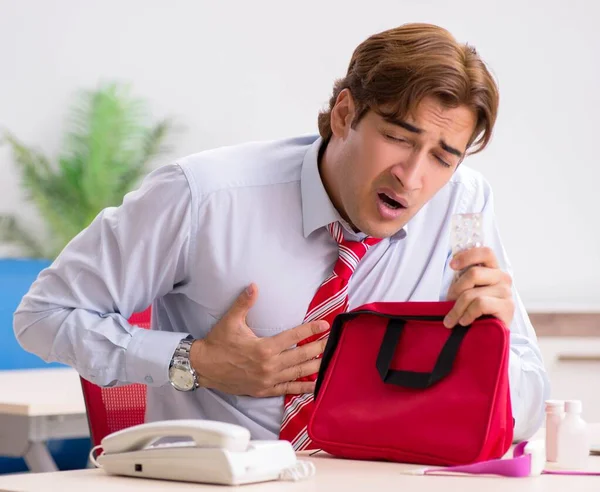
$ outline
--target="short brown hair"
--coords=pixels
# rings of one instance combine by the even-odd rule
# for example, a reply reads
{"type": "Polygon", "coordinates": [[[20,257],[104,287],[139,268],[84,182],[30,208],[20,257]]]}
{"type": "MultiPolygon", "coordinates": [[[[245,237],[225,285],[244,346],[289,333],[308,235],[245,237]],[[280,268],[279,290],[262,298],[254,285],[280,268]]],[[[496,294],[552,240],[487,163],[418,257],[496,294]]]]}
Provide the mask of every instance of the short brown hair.
{"type": "Polygon", "coordinates": [[[471,155],[484,149],[490,141],[498,110],[499,96],[496,83],[475,49],[467,44],[461,44],[445,29],[431,24],[408,24],[370,36],[355,49],[345,77],[336,81],[328,110],[320,113],[318,117],[319,132],[325,141],[332,136],[330,121],[331,111],[340,92],[344,89],[349,89],[355,102],[356,113],[352,126],[356,126],[370,109],[385,117],[402,118],[414,110],[425,96],[435,96],[447,107],[465,105],[473,109],[477,116],[477,123],[469,144],[471,155]]]}

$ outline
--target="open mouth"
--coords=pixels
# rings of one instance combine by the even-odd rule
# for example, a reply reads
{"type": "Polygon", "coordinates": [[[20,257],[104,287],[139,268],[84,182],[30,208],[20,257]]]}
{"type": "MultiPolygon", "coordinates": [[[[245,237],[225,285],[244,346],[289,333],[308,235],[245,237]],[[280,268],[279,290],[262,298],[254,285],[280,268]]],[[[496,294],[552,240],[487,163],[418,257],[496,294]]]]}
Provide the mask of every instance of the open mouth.
{"type": "Polygon", "coordinates": [[[406,208],[403,204],[397,201],[386,194],[384,193],[378,193],[378,195],[380,199],[383,203],[384,205],[393,210],[401,209],[406,208]]]}

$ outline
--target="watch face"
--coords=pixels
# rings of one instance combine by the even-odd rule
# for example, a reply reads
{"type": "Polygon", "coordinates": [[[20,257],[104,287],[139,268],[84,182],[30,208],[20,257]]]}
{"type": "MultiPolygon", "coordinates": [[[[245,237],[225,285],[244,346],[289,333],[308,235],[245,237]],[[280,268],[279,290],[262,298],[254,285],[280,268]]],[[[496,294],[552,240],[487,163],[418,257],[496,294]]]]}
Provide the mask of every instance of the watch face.
{"type": "Polygon", "coordinates": [[[170,380],[173,386],[177,389],[181,391],[188,391],[194,388],[194,378],[191,372],[186,368],[180,366],[174,365],[169,370],[169,374],[170,380]]]}

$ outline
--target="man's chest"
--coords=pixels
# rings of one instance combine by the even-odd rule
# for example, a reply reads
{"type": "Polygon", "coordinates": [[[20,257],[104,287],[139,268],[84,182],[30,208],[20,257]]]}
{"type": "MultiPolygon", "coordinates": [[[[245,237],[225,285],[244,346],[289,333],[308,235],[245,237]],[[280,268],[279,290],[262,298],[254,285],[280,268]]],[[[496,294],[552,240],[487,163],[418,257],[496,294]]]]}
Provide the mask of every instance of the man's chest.
{"type": "MultiPolygon", "coordinates": [[[[337,246],[325,230],[323,235],[316,234],[308,240],[301,238],[281,244],[248,242],[223,248],[210,248],[200,257],[196,259],[192,280],[182,291],[195,309],[202,311],[202,316],[218,320],[225,314],[235,299],[249,284],[254,283],[258,289],[258,299],[248,314],[247,323],[258,336],[271,336],[302,323],[312,299],[321,285],[331,274],[338,257],[337,246]]],[[[358,265],[348,283],[349,310],[370,302],[395,302],[413,300],[438,300],[446,257],[443,250],[438,251],[434,244],[415,246],[408,240],[394,241],[385,240],[370,249],[358,265]]]]}

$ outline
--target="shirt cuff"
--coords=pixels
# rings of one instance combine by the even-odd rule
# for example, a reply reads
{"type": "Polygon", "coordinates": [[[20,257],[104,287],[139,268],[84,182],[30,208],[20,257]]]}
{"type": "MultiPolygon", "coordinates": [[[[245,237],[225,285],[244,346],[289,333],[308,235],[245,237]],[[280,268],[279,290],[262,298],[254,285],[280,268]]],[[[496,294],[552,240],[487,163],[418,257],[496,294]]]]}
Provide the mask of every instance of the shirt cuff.
{"type": "Polygon", "coordinates": [[[188,333],[168,332],[132,327],[133,336],[127,347],[126,360],[126,371],[127,381],[131,383],[139,383],[151,386],[161,386],[169,382],[168,371],[172,357],[180,341],[188,336],[188,333]]]}

